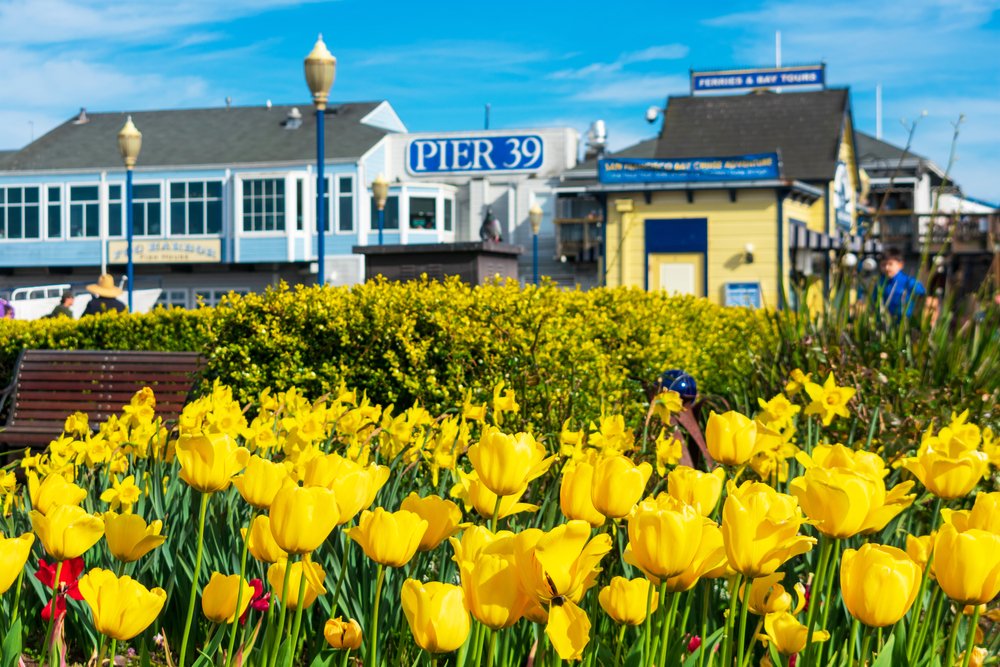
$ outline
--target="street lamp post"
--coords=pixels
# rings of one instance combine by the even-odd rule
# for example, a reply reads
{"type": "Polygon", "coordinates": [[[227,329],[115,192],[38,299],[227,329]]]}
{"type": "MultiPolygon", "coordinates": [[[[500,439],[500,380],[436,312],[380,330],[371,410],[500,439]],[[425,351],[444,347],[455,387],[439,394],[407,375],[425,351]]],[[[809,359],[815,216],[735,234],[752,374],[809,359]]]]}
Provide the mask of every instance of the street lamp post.
{"type": "Polygon", "coordinates": [[[543,211],[536,202],[529,211],[529,220],[532,228],[533,236],[533,274],[534,284],[537,285],[539,281],[538,266],[538,235],[543,215],[543,211]]]}
{"type": "Polygon", "coordinates": [[[324,112],[327,106],[329,92],[334,80],[336,67],[336,59],[328,50],[320,34],[313,49],[304,61],[306,81],[312,94],[316,109],[317,129],[317,226],[318,281],[320,285],[325,285],[325,245],[326,223],[324,156],[325,141],[324,134],[324,112]]]}
{"type": "Polygon", "coordinates": [[[128,116],[126,123],[118,134],[119,150],[126,169],[126,195],[125,199],[127,246],[127,268],[128,304],[129,312],[133,312],[133,285],[134,281],[133,248],[133,233],[134,229],[133,218],[133,170],[141,149],[142,135],[132,121],[132,117],[128,116]]]}
{"type": "Polygon", "coordinates": [[[382,174],[379,174],[372,183],[371,187],[378,214],[378,244],[383,246],[384,210],[388,195],[389,183],[382,174]]]}

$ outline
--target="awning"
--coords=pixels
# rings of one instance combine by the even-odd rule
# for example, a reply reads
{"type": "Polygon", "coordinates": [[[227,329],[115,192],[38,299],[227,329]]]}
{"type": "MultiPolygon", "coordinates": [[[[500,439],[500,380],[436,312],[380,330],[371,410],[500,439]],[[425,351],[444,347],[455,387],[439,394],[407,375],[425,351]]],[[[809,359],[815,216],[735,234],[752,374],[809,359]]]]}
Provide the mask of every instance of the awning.
{"type": "Polygon", "coordinates": [[[860,236],[845,234],[839,231],[835,236],[809,229],[804,223],[791,222],[791,226],[789,242],[789,247],[795,249],[805,249],[819,251],[845,248],[854,253],[873,254],[881,252],[881,242],[871,239],[864,239],[860,236]]]}

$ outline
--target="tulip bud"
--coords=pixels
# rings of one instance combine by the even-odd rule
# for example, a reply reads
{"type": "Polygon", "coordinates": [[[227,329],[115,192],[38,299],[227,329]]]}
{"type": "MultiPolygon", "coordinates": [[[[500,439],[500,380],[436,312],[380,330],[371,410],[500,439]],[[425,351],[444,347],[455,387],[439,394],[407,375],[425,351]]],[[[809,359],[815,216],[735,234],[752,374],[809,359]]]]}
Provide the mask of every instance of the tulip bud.
{"type": "Polygon", "coordinates": [[[355,650],[361,646],[363,639],[362,630],[358,622],[355,619],[343,620],[339,617],[327,620],[324,629],[324,636],[329,645],[336,649],[340,649],[355,650]]]}

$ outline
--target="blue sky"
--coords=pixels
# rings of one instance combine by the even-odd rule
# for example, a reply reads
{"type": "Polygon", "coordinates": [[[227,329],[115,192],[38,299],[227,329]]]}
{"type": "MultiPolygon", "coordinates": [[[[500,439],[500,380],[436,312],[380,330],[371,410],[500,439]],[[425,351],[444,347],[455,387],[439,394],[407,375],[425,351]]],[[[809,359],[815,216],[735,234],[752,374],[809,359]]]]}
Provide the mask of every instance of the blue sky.
{"type": "Polygon", "coordinates": [[[513,0],[495,3],[337,0],[333,2],[289,0],[98,2],[94,0],[0,0],[0,148],[17,148],[73,115],[82,106],[99,111],[222,105],[229,95],[237,105],[308,102],[301,63],[320,31],[339,61],[334,100],[389,99],[412,131],[482,128],[484,104],[492,104],[492,127],[567,125],[584,132],[593,119],[606,120],[612,149],[655,134],[659,128],[644,121],[645,108],[687,91],[689,69],[774,64],[774,31],[781,30],[784,64],[826,62],[830,86],[850,86],[857,128],[875,132],[875,84],[883,83],[885,139],[905,142],[904,120],[920,118],[913,148],[946,166],[955,120],[964,113],[953,174],[970,195],[1000,202],[1000,1],[965,0],[789,1],[703,3],[647,2],[548,2],[513,0]]]}

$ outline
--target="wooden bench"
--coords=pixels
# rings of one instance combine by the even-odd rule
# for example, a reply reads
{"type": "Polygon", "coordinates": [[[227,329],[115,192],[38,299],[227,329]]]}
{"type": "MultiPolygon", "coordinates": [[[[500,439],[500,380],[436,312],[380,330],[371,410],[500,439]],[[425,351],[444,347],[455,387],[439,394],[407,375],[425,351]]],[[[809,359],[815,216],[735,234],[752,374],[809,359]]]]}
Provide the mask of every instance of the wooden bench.
{"type": "Polygon", "coordinates": [[[28,448],[43,449],[62,433],[66,417],[75,412],[88,413],[92,429],[121,410],[138,390],[149,386],[156,396],[156,413],[168,424],[175,422],[188,398],[203,366],[201,355],[193,352],[165,352],[74,350],[23,350],[18,358],[12,383],[0,395],[0,414],[11,399],[6,424],[0,427],[0,452],[28,448]]]}

